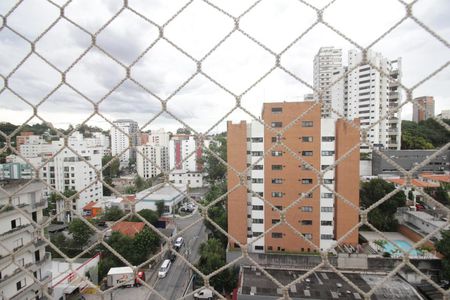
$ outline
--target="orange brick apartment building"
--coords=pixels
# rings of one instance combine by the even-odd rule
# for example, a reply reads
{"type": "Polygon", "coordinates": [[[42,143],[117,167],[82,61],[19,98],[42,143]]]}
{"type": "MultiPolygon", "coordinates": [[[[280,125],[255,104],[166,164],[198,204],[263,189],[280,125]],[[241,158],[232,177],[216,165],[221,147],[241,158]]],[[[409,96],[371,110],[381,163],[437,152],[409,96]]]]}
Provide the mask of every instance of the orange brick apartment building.
{"type": "MultiPolygon", "coordinates": [[[[264,122],[276,130],[280,130],[304,113],[281,137],[255,120],[250,123],[242,121],[238,124],[227,123],[228,177],[228,190],[232,190],[240,181],[238,176],[230,167],[242,173],[252,164],[261,159],[253,168],[246,173],[248,187],[279,209],[283,209],[299,198],[302,199],[286,212],[286,221],[320,249],[327,249],[338,239],[352,229],[359,220],[359,215],[357,210],[332,194],[325,187],[329,187],[359,207],[359,146],[334,169],[326,172],[323,177],[323,186],[317,186],[318,178],[310,166],[318,170],[322,170],[333,164],[359,143],[360,135],[359,130],[340,119],[321,119],[321,110],[319,105],[314,106],[314,102],[283,102],[279,103],[264,103],[262,117],[264,122]],[[285,148],[276,141],[280,141],[308,164],[303,163],[296,158],[285,148]]],[[[314,247],[298,235],[286,224],[281,224],[267,233],[264,237],[254,240],[281,220],[279,212],[263,201],[249,192],[245,186],[241,186],[228,195],[228,232],[242,244],[252,243],[248,251],[255,252],[285,251],[292,252],[305,252],[314,251],[314,247]]],[[[358,229],[347,236],[344,242],[356,245],[358,241],[358,229]]],[[[239,246],[230,239],[231,248],[239,246]]]]}

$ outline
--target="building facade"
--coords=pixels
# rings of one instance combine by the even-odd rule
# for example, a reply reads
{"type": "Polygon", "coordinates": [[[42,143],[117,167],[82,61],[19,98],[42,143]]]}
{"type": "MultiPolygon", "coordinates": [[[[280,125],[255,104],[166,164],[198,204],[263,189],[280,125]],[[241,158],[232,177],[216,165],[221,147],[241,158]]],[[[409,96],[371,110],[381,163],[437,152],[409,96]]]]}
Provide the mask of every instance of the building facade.
{"type": "MultiPolygon", "coordinates": [[[[331,98],[332,91],[331,87],[327,89],[333,82],[333,73],[338,70],[342,68],[342,50],[332,47],[321,47],[318,52],[314,58],[313,83],[315,89],[317,90],[324,89],[324,93],[321,100],[323,100],[323,104],[331,106],[331,98]]],[[[322,110],[322,116],[326,118],[332,115],[331,111],[324,106],[322,110]]],[[[309,101],[313,100],[314,99],[319,100],[319,96],[317,92],[315,92],[311,100],[310,94],[308,98],[305,97],[305,101],[309,101]]]]}
{"type": "Polygon", "coordinates": [[[151,178],[156,176],[164,172],[169,172],[169,151],[167,146],[155,145],[148,144],[136,147],[137,151],[136,164],[137,172],[140,177],[147,178],[151,178]]]}
{"type": "Polygon", "coordinates": [[[203,187],[203,176],[204,174],[200,172],[187,172],[183,170],[173,170],[169,175],[169,179],[171,183],[184,185],[189,187],[192,188],[196,188],[203,187]]]}
{"type": "MultiPolygon", "coordinates": [[[[203,149],[202,145],[197,142],[194,136],[190,135],[182,134],[178,134],[171,137],[169,144],[169,165],[171,170],[183,170],[189,172],[199,172],[203,171],[203,165],[202,161],[203,155],[203,149]]],[[[209,147],[209,140],[204,140],[203,143],[204,147],[209,147]]]]}
{"type": "MultiPolygon", "coordinates": [[[[321,107],[312,102],[264,103],[262,120],[277,130],[281,129],[307,110],[310,111],[280,136],[256,121],[249,123],[242,121],[238,124],[227,123],[228,189],[232,192],[227,196],[229,233],[243,245],[249,244],[249,251],[256,252],[286,251],[293,252],[311,252],[316,251],[312,244],[321,249],[327,249],[338,239],[353,228],[358,223],[359,191],[359,133],[357,120],[354,120],[356,128],[342,120],[326,119],[321,118],[321,107]],[[313,169],[321,171],[332,165],[351,149],[355,149],[337,167],[324,173],[321,186],[313,169]],[[283,219],[279,212],[289,206],[285,216],[286,221],[303,235],[304,239],[300,237],[290,229],[288,225],[281,223],[262,237],[261,235],[283,219]],[[350,205],[334,196],[328,189],[336,191],[352,203],[350,205]],[[246,175],[248,188],[242,184],[243,177],[236,174],[233,169],[246,175]],[[238,184],[242,185],[231,191],[238,184]],[[264,155],[268,150],[270,154],[264,155]]],[[[347,237],[343,243],[358,244],[358,230],[354,230],[347,237]]],[[[236,243],[230,238],[230,247],[238,247],[236,243]]]]}
{"type": "Polygon", "coordinates": [[[422,96],[424,97],[419,97],[414,99],[413,112],[413,121],[417,123],[419,122],[435,116],[435,102],[433,97],[431,96],[422,96]],[[422,109],[415,103],[417,103],[424,108],[422,109]]]}
{"type": "Polygon", "coordinates": [[[50,269],[51,259],[50,254],[45,252],[46,242],[35,235],[35,226],[30,220],[37,224],[41,224],[44,222],[43,209],[47,207],[47,203],[43,195],[44,184],[35,181],[27,185],[28,181],[15,180],[11,180],[7,182],[0,182],[1,187],[0,194],[0,204],[2,207],[8,204],[10,196],[3,191],[14,195],[12,198],[12,203],[14,207],[20,207],[22,211],[28,215],[29,219],[20,212],[12,207],[5,209],[0,212],[0,241],[2,245],[0,249],[0,290],[2,299],[41,299],[43,291],[51,280],[51,274],[50,269]],[[17,266],[19,265],[30,271],[31,274],[26,273],[17,266]],[[42,284],[37,284],[34,280],[38,280],[42,284]]]}
{"type": "MultiPolygon", "coordinates": [[[[338,112],[338,116],[344,116],[351,120],[359,117],[361,129],[367,129],[367,140],[373,147],[381,149],[392,149],[399,150],[401,145],[401,111],[391,111],[398,108],[401,102],[401,93],[398,83],[401,79],[401,59],[393,60],[388,60],[379,53],[371,51],[367,53],[370,64],[366,64],[360,65],[362,61],[362,53],[356,50],[350,50],[348,53],[348,65],[337,69],[333,72],[332,82],[337,81],[331,90],[332,106],[334,110],[338,112]]],[[[362,152],[370,152],[370,147],[364,144],[360,146],[362,152]]]]}
{"type": "MultiPolygon", "coordinates": [[[[405,170],[410,171],[420,163],[425,160],[436,152],[436,150],[381,150],[380,152],[397,163],[405,170]]],[[[440,155],[435,157],[434,159],[424,166],[416,171],[416,174],[422,172],[435,172],[450,171],[450,150],[447,150],[440,155]]],[[[372,175],[376,176],[389,174],[402,175],[402,173],[379,154],[373,151],[372,156],[372,175]]]]}
{"type": "Polygon", "coordinates": [[[113,156],[120,155],[120,164],[121,168],[128,167],[129,163],[136,160],[136,153],[135,148],[138,144],[138,133],[139,129],[138,124],[136,121],[125,119],[120,120],[113,121],[114,127],[113,125],[110,131],[111,143],[111,153],[113,156]]]}

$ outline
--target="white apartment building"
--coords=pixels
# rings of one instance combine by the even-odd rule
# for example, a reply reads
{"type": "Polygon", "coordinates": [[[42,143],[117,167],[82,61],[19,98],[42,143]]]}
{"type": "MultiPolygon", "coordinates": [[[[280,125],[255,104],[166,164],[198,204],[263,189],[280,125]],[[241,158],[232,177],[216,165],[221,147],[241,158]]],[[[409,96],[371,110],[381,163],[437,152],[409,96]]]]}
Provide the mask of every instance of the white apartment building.
{"type": "MultiPolygon", "coordinates": [[[[332,81],[340,80],[333,87],[331,92],[332,96],[332,107],[340,114],[350,119],[359,118],[361,129],[367,129],[370,127],[368,134],[368,140],[373,147],[387,149],[395,149],[399,150],[401,145],[401,111],[396,112],[389,115],[390,110],[397,108],[401,101],[401,93],[397,82],[401,77],[401,59],[390,61],[379,53],[370,51],[368,53],[368,58],[372,66],[368,64],[358,66],[362,60],[362,53],[356,50],[350,50],[348,53],[348,67],[343,67],[336,69],[333,73],[332,81]],[[348,70],[353,70],[346,76],[342,77],[348,70]],[[375,124],[379,119],[382,119],[381,123],[375,124]]],[[[361,152],[369,152],[369,147],[366,145],[361,145],[361,152]]]]}
{"type": "Polygon", "coordinates": [[[147,145],[136,146],[137,152],[136,162],[137,172],[140,177],[147,178],[151,178],[156,176],[163,172],[169,172],[169,152],[167,146],[146,144],[147,145]]]}
{"type": "Polygon", "coordinates": [[[111,143],[111,154],[115,156],[120,154],[120,166],[123,168],[128,166],[130,161],[135,161],[136,157],[136,153],[134,147],[138,145],[138,123],[135,121],[127,119],[121,119],[113,122],[114,126],[110,129],[111,143]]]}
{"type": "Polygon", "coordinates": [[[196,188],[203,187],[203,178],[204,174],[200,172],[190,172],[182,170],[173,170],[169,175],[169,180],[171,183],[184,185],[189,187],[192,188],[196,188]]]}
{"type": "MultiPolygon", "coordinates": [[[[172,136],[172,137],[169,143],[169,162],[170,170],[183,170],[189,172],[201,172],[203,169],[203,165],[199,161],[203,156],[204,151],[202,147],[197,147],[197,143],[193,135],[188,135],[180,134],[172,136]]],[[[209,147],[210,140],[206,139],[202,142],[205,147],[209,147]]]]}
{"type": "Polygon", "coordinates": [[[153,129],[149,135],[149,137],[148,144],[153,145],[160,145],[165,147],[169,147],[170,135],[170,134],[163,129],[161,127],[161,129],[153,131],[153,129]]]}
{"type": "MultiPolygon", "coordinates": [[[[104,150],[102,146],[91,146],[93,140],[85,140],[80,132],[76,132],[68,138],[68,144],[76,153],[66,148],[60,151],[64,144],[64,139],[45,144],[25,144],[20,146],[20,149],[27,149],[27,155],[24,155],[35,167],[39,167],[44,164],[39,170],[40,178],[46,182],[52,187],[60,192],[67,190],[75,190],[80,192],[79,198],[72,200],[71,208],[76,211],[81,215],[82,209],[88,202],[101,200],[103,196],[103,189],[101,181],[97,181],[96,170],[101,170],[104,150]],[[78,156],[82,157],[92,165],[91,167],[78,156]],[[35,155],[33,157],[28,155],[35,155]]],[[[66,215],[60,214],[64,209],[64,201],[58,201],[56,209],[58,214],[57,221],[68,221],[72,214],[66,211],[66,215]]],[[[48,187],[44,192],[47,197],[51,191],[48,187]]]]}
{"type": "MultiPolygon", "coordinates": [[[[316,90],[328,88],[333,82],[332,78],[334,72],[342,67],[342,50],[332,47],[321,47],[318,52],[314,58],[313,85],[316,90]]],[[[331,105],[331,87],[330,89],[325,90],[323,96],[323,103],[326,105],[331,105]]],[[[331,112],[324,107],[322,109],[322,117],[326,118],[331,116],[331,112]]],[[[314,92],[313,97],[309,96],[305,101],[318,100],[319,96],[317,92],[314,92]]]]}
{"type": "MultiPolygon", "coordinates": [[[[46,243],[35,234],[35,228],[28,218],[23,214],[13,208],[0,211],[0,242],[2,246],[0,249],[0,299],[40,299],[43,295],[42,291],[47,288],[48,283],[51,281],[51,259],[50,254],[45,252],[46,243]],[[27,274],[16,265],[24,266],[32,274],[27,274]],[[34,280],[40,281],[39,285],[34,280]]],[[[11,194],[16,193],[12,198],[12,202],[13,206],[21,208],[33,222],[40,224],[44,223],[43,210],[48,205],[43,195],[44,184],[37,181],[33,182],[22,188],[29,181],[14,180],[7,183],[0,183],[2,190],[0,190],[0,206],[8,205],[9,197],[3,190],[11,194]]]]}
{"type": "Polygon", "coordinates": [[[101,132],[92,132],[92,137],[86,138],[84,138],[86,143],[88,147],[100,147],[102,148],[103,156],[111,154],[111,145],[110,138],[108,135],[104,134],[101,132]]]}

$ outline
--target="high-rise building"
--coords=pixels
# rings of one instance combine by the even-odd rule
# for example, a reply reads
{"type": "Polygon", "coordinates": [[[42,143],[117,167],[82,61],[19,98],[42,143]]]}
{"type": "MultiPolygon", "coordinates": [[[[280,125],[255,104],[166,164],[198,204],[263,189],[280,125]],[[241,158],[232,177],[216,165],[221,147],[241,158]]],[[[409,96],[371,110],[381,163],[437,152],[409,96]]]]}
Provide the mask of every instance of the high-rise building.
{"type": "Polygon", "coordinates": [[[153,131],[153,129],[149,135],[148,140],[148,144],[153,145],[158,145],[166,147],[169,147],[170,134],[163,129],[161,127],[161,129],[153,131]]]}
{"type": "Polygon", "coordinates": [[[51,258],[49,253],[45,252],[46,242],[35,235],[36,228],[31,221],[41,225],[44,224],[43,209],[47,207],[47,202],[43,196],[44,184],[38,181],[33,182],[18,180],[9,180],[6,182],[0,182],[0,206],[8,205],[8,203],[21,208],[21,212],[15,209],[5,209],[0,212],[0,240],[2,247],[0,247],[0,266],[1,274],[0,283],[1,299],[42,299],[43,295],[42,291],[46,289],[51,279],[51,258]],[[20,267],[26,268],[30,273],[23,271],[20,267]],[[41,283],[35,283],[36,278],[41,283]]]}
{"type": "Polygon", "coordinates": [[[137,171],[138,175],[144,178],[151,178],[156,176],[163,172],[169,172],[169,152],[167,146],[147,144],[148,145],[142,145],[137,147],[137,156],[136,163],[137,171]]]}
{"type": "MultiPolygon", "coordinates": [[[[255,120],[250,123],[242,120],[239,124],[227,123],[228,188],[230,192],[228,196],[228,233],[243,244],[252,243],[248,250],[254,252],[275,251],[306,252],[315,251],[309,241],[321,249],[328,249],[335,241],[351,231],[344,239],[344,243],[356,245],[358,241],[358,230],[350,231],[359,221],[358,209],[359,205],[359,139],[358,120],[352,121],[356,128],[341,119],[321,118],[321,108],[312,102],[284,102],[280,103],[265,103],[263,107],[262,120],[274,129],[279,130],[296,120],[293,126],[290,126],[281,137],[255,120]],[[321,172],[348,153],[348,156],[335,167],[325,173],[321,183],[313,168],[321,172]],[[261,235],[283,219],[280,214],[274,207],[282,210],[289,207],[284,218],[289,225],[281,223],[262,237],[261,235]],[[335,196],[329,189],[336,191],[354,206],[335,196]],[[290,227],[297,229],[309,242],[298,236],[290,227]],[[243,185],[234,189],[243,180],[247,180],[248,187],[243,185]],[[307,114],[298,120],[296,118],[308,110],[307,114]],[[234,171],[242,172],[239,177],[234,171]]],[[[231,238],[230,247],[238,246],[231,238]]]]}
{"type": "MultiPolygon", "coordinates": [[[[318,52],[314,58],[313,83],[314,88],[317,90],[324,89],[323,97],[322,98],[324,105],[322,109],[322,117],[331,117],[331,112],[326,105],[331,106],[331,87],[327,89],[332,83],[332,77],[334,72],[342,67],[342,50],[332,47],[321,47],[318,52]]],[[[320,100],[317,92],[315,91],[313,95],[313,100],[320,100]]],[[[311,100],[310,98],[307,100],[311,100]]]]}
{"type": "Polygon", "coordinates": [[[123,168],[128,166],[131,161],[136,161],[136,153],[135,148],[138,144],[138,131],[139,129],[138,124],[136,121],[125,119],[120,120],[113,121],[114,127],[113,125],[110,131],[111,141],[111,153],[113,156],[120,155],[120,166],[123,168]]]}
{"type": "Polygon", "coordinates": [[[413,107],[413,121],[417,123],[419,122],[435,116],[435,102],[433,97],[431,96],[423,96],[421,97],[415,98],[414,101],[423,107],[423,111],[418,105],[414,104],[413,107]]]}
{"type": "MultiPolygon", "coordinates": [[[[397,109],[401,101],[401,95],[398,82],[401,78],[401,59],[394,60],[390,61],[377,52],[368,51],[368,59],[371,63],[360,65],[362,61],[362,53],[356,50],[350,50],[348,53],[348,67],[343,67],[336,69],[333,73],[332,82],[337,81],[332,88],[332,107],[338,113],[331,116],[335,118],[343,116],[351,120],[356,118],[360,118],[360,123],[361,129],[368,129],[367,139],[372,146],[376,148],[393,149],[400,149],[401,143],[401,109],[394,113],[392,110],[397,109]],[[352,71],[347,74],[348,70],[352,71]]],[[[361,145],[361,152],[369,152],[369,146],[365,145],[361,145]]]]}
{"type": "MultiPolygon", "coordinates": [[[[85,140],[81,133],[75,131],[68,139],[68,146],[75,151],[64,148],[64,139],[60,139],[52,142],[43,144],[39,143],[24,144],[20,145],[21,155],[25,158],[36,168],[42,166],[39,170],[39,174],[40,178],[53,188],[62,193],[67,190],[74,190],[80,193],[78,199],[73,199],[69,206],[81,215],[83,208],[88,202],[101,200],[103,196],[103,187],[96,174],[96,170],[101,170],[104,151],[103,146],[96,144],[92,138],[85,140]],[[84,158],[88,163],[82,160],[80,156],[84,158]]],[[[68,221],[71,217],[73,213],[60,214],[68,205],[61,200],[56,203],[57,217],[57,221],[68,221]]],[[[45,197],[53,191],[47,187],[44,192],[45,197]]],[[[18,156],[14,162],[22,163],[26,163],[18,156]]],[[[31,175],[35,175],[33,171],[31,175]]]]}
{"type": "MultiPolygon", "coordinates": [[[[202,146],[198,144],[194,136],[185,134],[178,134],[172,136],[169,142],[169,151],[170,169],[181,170],[192,172],[203,172],[203,165],[202,160],[203,154],[203,150],[202,146]]],[[[210,140],[205,139],[202,144],[206,147],[209,147],[210,140]]]]}
{"type": "Polygon", "coordinates": [[[450,119],[450,110],[442,110],[440,114],[438,115],[443,119],[450,119]]]}

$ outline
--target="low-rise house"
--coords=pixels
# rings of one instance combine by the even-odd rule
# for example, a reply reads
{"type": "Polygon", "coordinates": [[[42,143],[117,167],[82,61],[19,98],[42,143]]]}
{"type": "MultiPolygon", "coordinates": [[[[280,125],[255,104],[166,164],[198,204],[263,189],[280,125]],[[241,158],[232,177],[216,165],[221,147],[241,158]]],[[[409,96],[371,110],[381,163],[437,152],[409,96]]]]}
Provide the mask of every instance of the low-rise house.
{"type": "Polygon", "coordinates": [[[149,209],[157,211],[157,203],[162,201],[164,204],[164,214],[170,214],[175,213],[175,207],[185,199],[185,195],[187,191],[187,187],[183,185],[174,184],[173,186],[169,184],[162,183],[142,191],[136,194],[136,211],[139,211],[143,209],[149,209]]]}
{"type": "Polygon", "coordinates": [[[87,205],[83,207],[83,216],[88,219],[91,218],[93,218],[100,215],[101,214],[103,210],[102,208],[102,204],[97,202],[92,201],[87,204],[87,205]]]}
{"type": "Polygon", "coordinates": [[[145,222],[134,222],[122,221],[112,225],[114,226],[110,229],[114,232],[114,231],[119,232],[124,235],[128,236],[132,238],[137,234],[143,230],[145,226],[145,222]]]}
{"type": "Polygon", "coordinates": [[[170,173],[169,178],[170,182],[175,184],[179,184],[188,186],[190,188],[196,188],[203,187],[203,178],[204,174],[201,172],[192,172],[184,170],[174,170],[170,173]]]}

